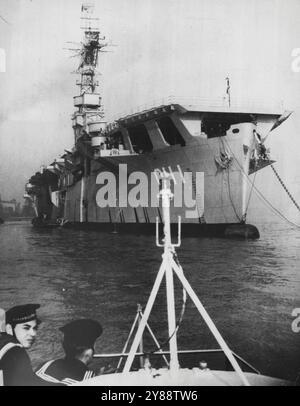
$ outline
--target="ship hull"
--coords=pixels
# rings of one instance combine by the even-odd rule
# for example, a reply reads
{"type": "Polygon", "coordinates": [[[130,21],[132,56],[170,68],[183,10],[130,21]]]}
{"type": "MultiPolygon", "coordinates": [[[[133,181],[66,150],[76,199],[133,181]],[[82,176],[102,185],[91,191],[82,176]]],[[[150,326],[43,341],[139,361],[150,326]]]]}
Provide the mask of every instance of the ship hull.
{"type": "MultiPolygon", "coordinates": [[[[182,198],[178,205],[174,204],[171,213],[171,221],[177,220],[178,215],[181,215],[183,222],[199,223],[199,218],[204,217],[206,223],[235,223],[240,222],[243,214],[243,175],[239,165],[235,162],[228,168],[220,170],[215,161],[215,156],[220,155],[220,146],[217,138],[209,141],[199,140],[191,145],[184,147],[177,146],[166,148],[164,150],[139,156],[123,156],[107,158],[103,161],[93,161],[90,176],[85,177],[67,190],[65,217],[70,221],[106,222],[112,217],[117,222],[121,221],[115,213],[122,209],[125,223],[147,222],[142,207],[131,207],[129,200],[122,208],[119,204],[121,183],[125,181],[130,182],[129,177],[132,173],[145,174],[148,180],[147,201],[143,206],[147,208],[148,217],[150,222],[156,222],[157,208],[151,203],[151,197],[155,198],[155,180],[151,184],[151,174],[157,169],[167,168],[176,173],[178,165],[184,174],[191,174],[193,184],[186,184],[186,194],[182,198]],[[101,207],[97,201],[97,194],[102,185],[98,177],[102,172],[110,172],[115,176],[117,189],[116,193],[117,203],[108,207],[101,207]],[[197,216],[185,212],[190,210],[186,201],[190,197],[195,200],[195,209],[197,216]],[[80,205],[81,200],[85,201],[84,213],[80,217],[80,205]],[[198,180],[198,191],[196,191],[196,173],[200,174],[198,180]],[[126,173],[120,181],[124,165],[126,173]],[[203,173],[203,184],[199,184],[203,173]],[[110,169],[113,165],[115,170],[110,169]]],[[[242,144],[237,140],[231,142],[231,149],[235,149],[235,155],[242,162],[242,144]]],[[[127,190],[128,196],[134,185],[128,185],[127,190]]]]}
{"type": "MultiPolygon", "coordinates": [[[[246,158],[243,149],[241,138],[227,136],[226,142],[235,158],[227,168],[220,168],[214,159],[224,152],[224,146],[217,138],[209,140],[200,138],[192,143],[184,147],[174,146],[139,156],[116,156],[92,161],[90,175],[83,178],[67,189],[64,213],[63,217],[68,221],[68,226],[79,228],[116,232],[155,234],[155,225],[157,217],[160,223],[162,219],[161,202],[153,206],[151,200],[158,190],[151,190],[155,184],[151,176],[156,169],[169,168],[177,175],[176,179],[180,181],[177,170],[179,166],[183,174],[190,173],[187,179],[192,181],[190,185],[182,184],[182,200],[177,206],[174,199],[171,210],[172,231],[176,232],[178,217],[181,216],[182,228],[182,233],[187,236],[208,236],[252,238],[259,238],[259,232],[255,226],[244,224],[243,218],[244,204],[244,183],[243,166],[246,158]],[[121,200],[120,193],[121,183],[130,182],[130,176],[135,173],[145,174],[148,180],[147,203],[142,206],[132,207],[128,204],[122,207],[117,203],[121,200]],[[102,185],[98,177],[105,172],[114,174],[116,182],[116,205],[101,207],[97,198],[102,185]],[[187,193],[194,203],[193,207],[189,206],[184,193],[187,193]]],[[[127,184],[127,195],[136,185],[127,184]]]]}
{"type": "MultiPolygon", "coordinates": [[[[183,223],[181,227],[181,232],[182,236],[196,238],[201,237],[237,239],[257,239],[260,237],[259,230],[255,226],[248,224],[201,224],[183,223]]],[[[124,234],[147,235],[155,235],[156,231],[156,227],[155,224],[137,223],[110,223],[88,222],[81,223],[79,222],[69,222],[64,225],[64,227],[82,230],[124,234]]],[[[178,231],[178,227],[174,222],[171,226],[171,232],[174,237],[176,237],[178,231]]],[[[163,230],[161,225],[159,228],[161,236],[163,230]]]]}
{"type": "MultiPolygon", "coordinates": [[[[158,198],[160,186],[155,175],[156,171],[167,172],[172,176],[171,187],[174,196],[171,201],[170,222],[176,227],[180,217],[183,234],[193,236],[216,236],[232,238],[259,238],[259,233],[255,225],[247,225],[246,221],[251,195],[251,175],[260,168],[256,165],[250,168],[257,146],[255,129],[264,126],[270,127],[276,118],[276,114],[257,116],[256,122],[252,122],[252,116],[238,113],[220,113],[182,112],[182,108],[171,105],[159,111],[153,110],[131,118],[139,122],[131,124],[121,120],[118,127],[106,130],[106,137],[98,136],[91,138],[81,134],[81,126],[75,123],[76,142],[74,151],[64,156],[62,166],[56,163],[48,168],[57,175],[57,182],[47,173],[42,175],[45,182],[40,188],[43,192],[36,196],[39,220],[55,221],[59,219],[71,226],[121,232],[150,233],[155,232],[155,223],[163,223],[163,209],[158,198]],[[158,125],[159,119],[155,118],[156,113],[168,118],[168,131],[163,135],[158,125]],[[119,148],[112,144],[113,139],[117,143],[123,140],[119,148]],[[174,141],[174,131],[182,137],[174,141]],[[102,141],[109,140],[107,147],[102,141]],[[45,197],[49,191],[48,203],[45,197]],[[198,130],[202,127],[206,132],[198,130]]],[[[272,161],[264,159],[264,166],[272,161]]]]}

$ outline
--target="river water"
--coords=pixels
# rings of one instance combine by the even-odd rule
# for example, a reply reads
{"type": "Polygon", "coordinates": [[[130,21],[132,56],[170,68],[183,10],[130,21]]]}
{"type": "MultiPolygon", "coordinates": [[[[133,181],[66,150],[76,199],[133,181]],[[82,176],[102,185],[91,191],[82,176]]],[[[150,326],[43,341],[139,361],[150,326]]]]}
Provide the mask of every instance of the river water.
{"type": "MultiPolygon", "coordinates": [[[[0,307],[7,309],[14,305],[28,302],[41,304],[40,316],[43,321],[39,331],[38,340],[29,352],[34,366],[42,362],[62,355],[59,327],[72,319],[87,317],[99,320],[105,330],[95,346],[98,353],[121,352],[135,316],[138,303],[145,306],[161,261],[161,249],[156,247],[154,237],[126,235],[67,229],[37,230],[26,222],[8,222],[0,226],[0,307]]],[[[256,241],[239,241],[203,238],[185,238],[177,252],[186,276],[230,347],[264,374],[295,380],[300,368],[300,334],[292,331],[293,309],[300,308],[300,231],[280,226],[260,226],[261,238],[256,241]]],[[[187,301],[183,320],[179,329],[178,340],[180,349],[203,348],[218,348],[192,302],[187,301]]],[[[149,323],[160,343],[167,339],[165,300],[165,286],[161,286],[149,323]]],[[[176,282],[176,307],[178,316],[182,307],[182,291],[176,282]]]]}

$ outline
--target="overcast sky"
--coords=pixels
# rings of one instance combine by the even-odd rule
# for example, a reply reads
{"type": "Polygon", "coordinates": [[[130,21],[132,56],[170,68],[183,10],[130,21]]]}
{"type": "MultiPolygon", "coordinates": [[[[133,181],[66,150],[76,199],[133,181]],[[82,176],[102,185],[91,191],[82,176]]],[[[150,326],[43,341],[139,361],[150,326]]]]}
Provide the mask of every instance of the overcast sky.
{"type": "MultiPolygon", "coordinates": [[[[103,73],[99,76],[107,120],[111,119],[140,105],[172,95],[213,99],[223,97],[226,89],[225,78],[229,75],[231,82],[231,97],[233,101],[255,99],[271,105],[283,102],[286,108],[294,111],[293,115],[269,137],[269,143],[278,161],[278,168],[296,195],[300,197],[300,73],[292,70],[292,50],[300,47],[300,0],[95,0],[95,15],[100,18],[101,32],[116,46],[111,48],[112,52],[102,54],[99,70],[103,73]]],[[[0,195],[6,199],[16,198],[21,201],[26,180],[43,164],[47,164],[73,145],[71,120],[73,97],[77,94],[76,75],[70,73],[77,68],[78,62],[66,48],[74,46],[67,41],[79,42],[82,34],[80,28],[81,0],[0,0],[0,49],[4,49],[6,56],[6,71],[0,73],[0,195]]]]}

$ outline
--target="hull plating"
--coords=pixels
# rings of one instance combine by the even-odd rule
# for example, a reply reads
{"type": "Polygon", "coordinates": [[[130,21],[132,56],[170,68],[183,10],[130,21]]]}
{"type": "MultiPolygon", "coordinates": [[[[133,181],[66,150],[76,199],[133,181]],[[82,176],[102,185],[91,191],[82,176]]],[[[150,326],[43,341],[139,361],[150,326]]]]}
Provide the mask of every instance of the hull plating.
{"type": "MultiPolygon", "coordinates": [[[[83,178],[74,185],[68,188],[66,197],[64,217],[70,222],[93,223],[155,223],[157,217],[161,216],[160,207],[151,207],[150,195],[155,192],[151,189],[151,174],[156,168],[169,167],[175,172],[178,164],[183,172],[193,172],[193,183],[189,192],[195,202],[194,207],[187,207],[183,196],[181,207],[172,207],[171,222],[176,223],[180,215],[183,223],[229,224],[241,222],[243,217],[244,187],[244,177],[241,168],[245,159],[240,137],[230,137],[227,141],[235,158],[227,169],[219,169],[215,159],[224,148],[220,139],[216,138],[208,140],[200,138],[185,147],[178,146],[168,147],[151,153],[139,155],[107,157],[105,162],[92,161],[91,174],[87,177],[83,178]],[[112,165],[115,166],[116,183],[118,188],[119,177],[118,170],[120,164],[126,164],[128,176],[135,170],[146,174],[148,179],[148,204],[144,207],[118,207],[118,189],[116,207],[100,207],[97,203],[97,194],[102,185],[97,184],[97,176],[104,171],[112,172],[112,165]],[[204,185],[195,185],[197,172],[204,174],[204,185]]],[[[128,193],[133,186],[133,185],[128,185],[128,193]]]]}

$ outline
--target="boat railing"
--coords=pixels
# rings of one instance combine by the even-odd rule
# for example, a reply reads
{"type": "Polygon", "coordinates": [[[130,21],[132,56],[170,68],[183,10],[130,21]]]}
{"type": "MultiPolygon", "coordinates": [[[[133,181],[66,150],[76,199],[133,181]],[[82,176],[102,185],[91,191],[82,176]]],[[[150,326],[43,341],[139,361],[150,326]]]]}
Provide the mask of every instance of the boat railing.
{"type": "MultiPolygon", "coordinates": [[[[202,349],[182,350],[178,350],[178,355],[184,356],[194,354],[198,354],[202,356],[207,356],[213,354],[223,354],[225,360],[226,358],[227,368],[233,370],[229,362],[227,362],[226,356],[221,348],[217,349],[202,349]]],[[[127,359],[129,353],[110,353],[112,354],[106,353],[108,354],[94,354],[93,358],[96,360],[114,359],[123,360],[127,359]]],[[[261,375],[260,371],[258,370],[244,359],[234,352],[232,351],[233,356],[235,357],[243,369],[247,369],[247,372],[251,372],[261,375]]],[[[170,356],[170,351],[165,351],[161,350],[159,351],[151,352],[151,357],[166,356],[170,356]]],[[[143,358],[147,356],[147,352],[136,352],[135,356],[138,358],[143,358]]]]}

